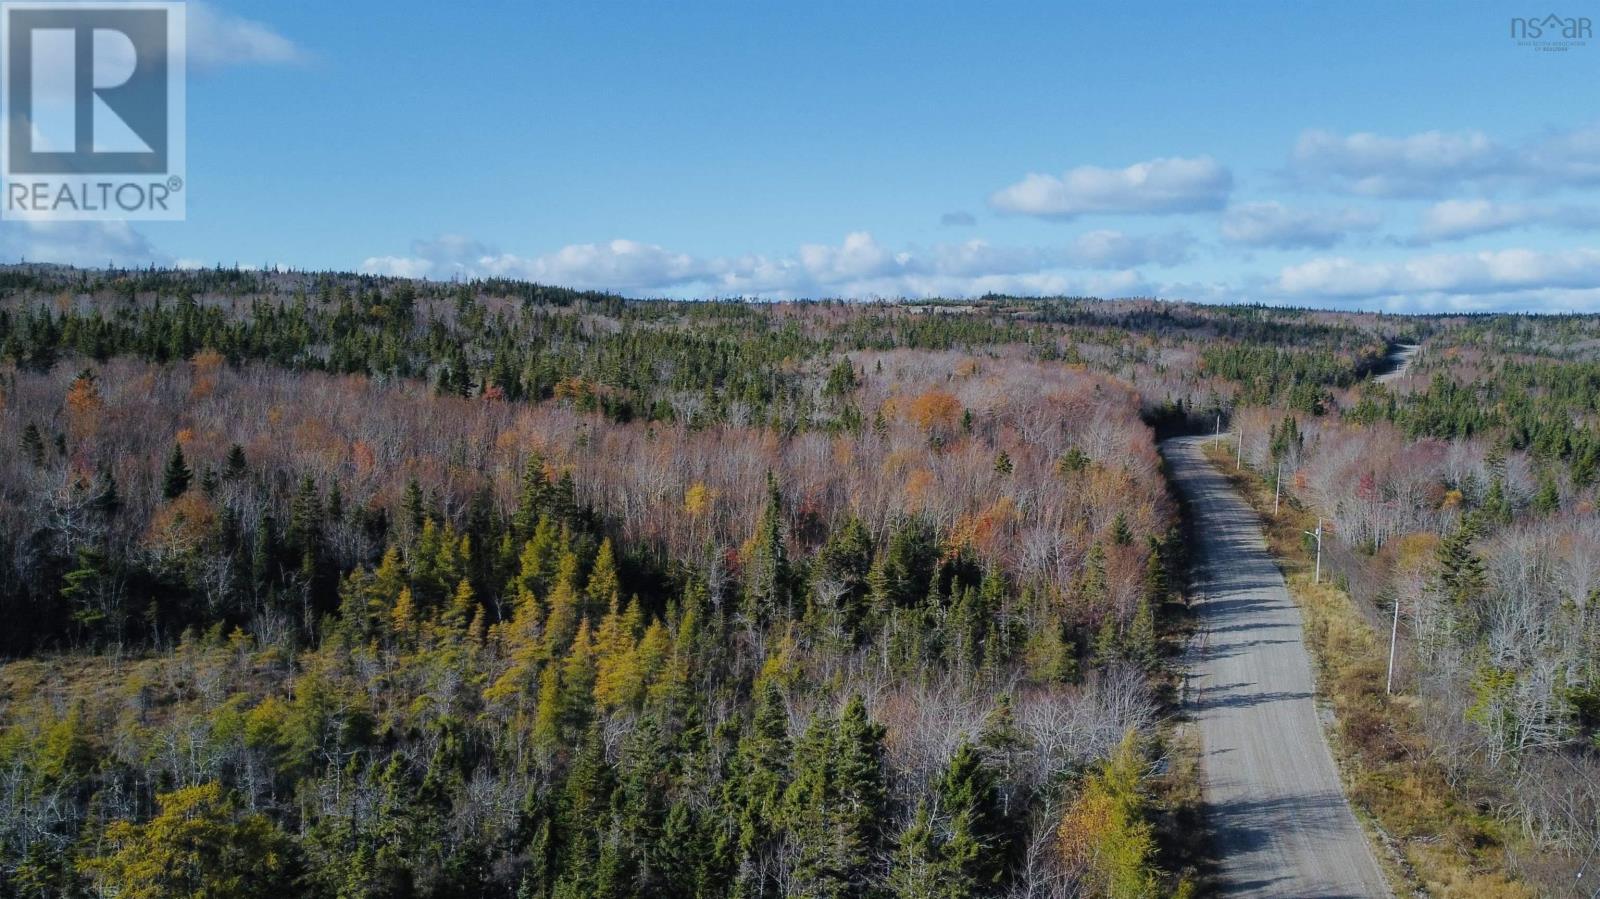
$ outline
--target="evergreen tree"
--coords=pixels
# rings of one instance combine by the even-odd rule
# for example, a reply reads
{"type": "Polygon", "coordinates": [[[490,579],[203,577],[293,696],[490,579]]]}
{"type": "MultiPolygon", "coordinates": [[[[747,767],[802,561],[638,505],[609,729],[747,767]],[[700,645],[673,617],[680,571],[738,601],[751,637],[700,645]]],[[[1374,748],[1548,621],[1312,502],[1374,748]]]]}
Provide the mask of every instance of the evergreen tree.
{"type": "Polygon", "coordinates": [[[775,478],[769,473],[767,486],[768,500],[756,530],[746,564],[744,614],[751,622],[768,622],[789,612],[790,571],[783,536],[783,511],[781,495],[775,478]]]}
{"type": "Polygon", "coordinates": [[[564,733],[574,735],[582,732],[593,717],[595,701],[596,668],[593,641],[588,620],[582,620],[561,668],[559,708],[559,720],[564,733]]]}
{"type": "Polygon", "coordinates": [[[1002,450],[997,456],[993,467],[995,472],[1000,475],[1009,475],[1013,473],[1014,469],[1014,464],[1009,454],[1002,450]]]}
{"type": "Polygon", "coordinates": [[[644,890],[643,895],[649,895],[661,882],[652,860],[663,854],[660,846],[666,821],[667,798],[674,763],[655,716],[646,714],[625,742],[619,765],[618,787],[616,797],[617,851],[608,880],[620,888],[619,895],[636,895],[634,885],[644,890]]]}
{"type": "Polygon", "coordinates": [[[1118,512],[1113,524],[1112,535],[1113,542],[1119,546],[1127,546],[1133,543],[1133,535],[1124,513],[1118,512]]]}
{"type": "Polygon", "coordinates": [[[1109,596],[1105,551],[1098,543],[1092,546],[1085,560],[1083,571],[1078,582],[1079,601],[1087,608],[1101,608],[1105,606],[1109,596]]]}
{"type": "Polygon", "coordinates": [[[550,485],[545,472],[545,461],[542,455],[536,452],[531,454],[526,464],[518,497],[518,506],[512,517],[513,530],[516,537],[524,541],[531,539],[534,535],[535,528],[548,511],[550,485]]]}
{"type": "Polygon", "coordinates": [[[1436,557],[1436,584],[1443,597],[1459,606],[1468,604],[1481,597],[1487,587],[1487,577],[1482,559],[1473,551],[1472,544],[1476,536],[1475,531],[1468,523],[1464,522],[1439,542],[1436,557]]]}
{"type": "Polygon", "coordinates": [[[248,465],[243,447],[236,443],[231,445],[224,464],[223,477],[227,480],[237,480],[243,478],[248,472],[248,465]]]}
{"type": "Polygon", "coordinates": [[[1036,681],[1045,683],[1062,682],[1072,679],[1076,674],[1075,647],[1065,638],[1059,611],[1047,592],[1029,587],[1024,594],[1024,603],[1030,624],[1023,649],[1023,654],[1030,677],[1036,681]]]}
{"type": "Polygon", "coordinates": [[[951,836],[942,850],[947,862],[982,890],[993,890],[999,886],[1007,870],[1012,849],[1010,827],[1001,810],[995,775],[975,746],[963,741],[936,786],[941,811],[949,816],[951,836]]]}
{"type": "Polygon", "coordinates": [[[420,533],[424,523],[425,513],[424,501],[420,485],[417,479],[413,478],[408,481],[402,500],[403,519],[409,526],[413,535],[420,533]]]}
{"type": "MultiPolygon", "coordinates": [[[[785,786],[789,778],[791,747],[787,732],[787,714],[782,696],[774,682],[767,681],[758,694],[750,725],[739,742],[732,762],[730,775],[724,786],[724,801],[732,813],[737,856],[745,869],[774,847],[782,821],[785,786]]],[[[766,885],[758,884],[754,888],[763,892],[766,885]]]]}
{"type": "Polygon", "coordinates": [[[832,763],[836,784],[834,792],[838,800],[833,809],[833,828],[837,847],[836,864],[851,886],[846,895],[868,896],[872,864],[883,845],[883,825],[889,814],[884,740],[887,729],[869,718],[862,696],[851,695],[840,715],[832,763]]]}
{"type": "Polygon", "coordinates": [[[194,475],[187,464],[181,446],[175,444],[163,474],[163,497],[168,500],[175,500],[188,490],[194,475]]]}
{"type": "Polygon", "coordinates": [[[615,772],[606,759],[604,741],[597,724],[579,730],[577,750],[561,794],[559,813],[564,848],[562,854],[563,884],[558,884],[555,895],[563,895],[563,887],[573,896],[596,896],[597,866],[601,852],[602,836],[611,818],[610,811],[615,783],[615,772]]]}
{"type": "Polygon", "coordinates": [[[21,451],[34,467],[41,468],[45,465],[45,444],[40,431],[36,425],[30,422],[24,428],[20,443],[21,451]]]}
{"type": "Polygon", "coordinates": [[[852,696],[836,722],[816,715],[794,749],[794,778],[784,798],[789,829],[798,850],[792,874],[795,891],[801,895],[825,897],[865,897],[871,894],[873,879],[872,863],[880,847],[881,823],[888,810],[883,769],[883,729],[869,720],[860,696],[852,696]]]}
{"type": "Polygon", "coordinates": [[[121,621],[115,620],[118,588],[110,559],[104,550],[88,544],[77,547],[75,566],[64,575],[60,595],[69,605],[73,621],[93,632],[101,631],[114,636],[120,629],[121,621]]]}
{"type": "Polygon", "coordinates": [[[311,477],[307,475],[302,478],[297,492],[291,502],[289,523],[284,535],[287,549],[299,560],[309,556],[315,561],[321,552],[323,521],[323,511],[320,493],[311,477]]]}
{"type": "Polygon", "coordinates": [[[101,467],[97,476],[96,492],[91,505],[96,512],[108,517],[115,516],[122,507],[119,485],[110,464],[101,467]]]}
{"type": "Polygon", "coordinates": [[[1154,607],[1159,608],[1167,602],[1171,594],[1171,589],[1164,557],[1166,549],[1165,542],[1151,536],[1148,541],[1148,553],[1144,580],[1145,596],[1154,607]]]}
{"type": "Polygon", "coordinates": [[[903,522],[895,529],[869,575],[874,601],[880,610],[913,605],[921,598],[934,573],[934,565],[937,559],[937,545],[932,531],[924,521],[914,518],[903,522]]]}
{"type": "Polygon", "coordinates": [[[1093,663],[1099,667],[1106,667],[1112,665],[1122,657],[1122,643],[1119,623],[1115,610],[1107,609],[1101,618],[1101,623],[1097,631],[1093,645],[1093,663]]]}
{"type": "Polygon", "coordinates": [[[1502,524],[1509,524],[1513,518],[1513,511],[1511,502],[1506,490],[1504,478],[1500,473],[1496,472],[1492,478],[1489,490],[1485,497],[1480,511],[1488,520],[1502,524]]]}
{"type": "Polygon", "coordinates": [[[840,613],[842,617],[841,623],[847,632],[854,634],[861,625],[866,612],[864,604],[870,587],[869,579],[873,558],[873,546],[871,536],[863,522],[853,515],[831,531],[813,561],[811,575],[814,582],[821,581],[842,590],[840,613]]]}
{"type": "Polygon", "coordinates": [[[896,899],[966,899],[974,895],[974,886],[965,872],[951,869],[945,862],[935,821],[925,801],[919,801],[912,821],[901,834],[890,865],[888,893],[896,899]]]}
{"type": "Polygon", "coordinates": [[[985,757],[1002,773],[1009,770],[1014,759],[1027,749],[1028,741],[1016,722],[1011,694],[1007,693],[1000,696],[995,706],[986,717],[980,733],[978,745],[985,757]]]}
{"type": "Polygon", "coordinates": [[[843,397],[853,392],[859,384],[851,359],[841,358],[830,370],[824,388],[824,395],[832,397],[843,397]]]}
{"type": "Polygon", "coordinates": [[[1147,668],[1155,666],[1159,658],[1159,648],[1152,602],[1145,598],[1141,598],[1136,601],[1135,611],[1129,626],[1126,642],[1128,655],[1134,661],[1147,668]]]}
{"type": "Polygon", "coordinates": [[[1539,488],[1533,500],[1533,507],[1540,515],[1551,515],[1560,509],[1560,493],[1554,477],[1546,471],[1539,479],[1539,488]]]}

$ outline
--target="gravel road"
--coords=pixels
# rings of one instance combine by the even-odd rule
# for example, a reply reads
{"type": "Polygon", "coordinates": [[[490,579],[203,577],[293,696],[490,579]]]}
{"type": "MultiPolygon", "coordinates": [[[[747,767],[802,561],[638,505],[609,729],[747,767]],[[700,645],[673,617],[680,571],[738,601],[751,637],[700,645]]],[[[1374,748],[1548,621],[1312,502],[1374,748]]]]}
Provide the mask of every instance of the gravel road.
{"type": "Polygon", "coordinates": [[[1222,895],[1258,897],[1375,897],[1391,895],[1368,842],[1346,800],[1314,705],[1312,667],[1303,641],[1302,617],[1265,545],[1257,515],[1203,457],[1200,444],[1207,438],[1183,437],[1165,441],[1161,446],[1176,484],[1188,500],[1195,519],[1198,611],[1202,629],[1189,672],[1187,705],[1201,736],[1207,806],[1221,867],[1222,895]]]}
{"type": "Polygon", "coordinates": [[[1420,345],[1412,344],[1402,344],[1386,357],[1386,362],[1390,366],[1389,370],[1374,379],[1379,383],[1390,383],[1396,381],[1404,376],[1420,350],[1420,345]]]}

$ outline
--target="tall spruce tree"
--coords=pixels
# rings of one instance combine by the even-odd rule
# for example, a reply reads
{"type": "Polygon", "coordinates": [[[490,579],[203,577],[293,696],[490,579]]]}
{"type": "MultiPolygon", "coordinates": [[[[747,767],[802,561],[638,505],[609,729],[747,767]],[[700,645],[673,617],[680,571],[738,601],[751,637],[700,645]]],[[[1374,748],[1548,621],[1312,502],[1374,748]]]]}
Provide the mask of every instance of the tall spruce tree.
{"type": "Polygon", "coordinates": [[[170,501],[182,496],[188,489],[193,479],[193,473],[187,463],[180,445],[175,444],[163,473],[163,497],[170,501]]]}

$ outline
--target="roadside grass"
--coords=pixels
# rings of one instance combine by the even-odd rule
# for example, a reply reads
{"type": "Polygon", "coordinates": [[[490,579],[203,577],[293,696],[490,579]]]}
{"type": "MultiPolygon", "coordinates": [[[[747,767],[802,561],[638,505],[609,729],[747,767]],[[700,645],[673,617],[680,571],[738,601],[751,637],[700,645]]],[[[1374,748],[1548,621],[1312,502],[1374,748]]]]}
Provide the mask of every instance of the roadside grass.
{"type": "Polygon", "coordinates": [[[1464,899],[1522,899],[1536,894],[1510,874],[1505,848],[1507,835],[1499,822],[1475,809],[1449,785],[1442,770],[1432,760],[1412,698],[1384,694],[1388,642],[1365,622],[1350,596],[1329,581],[1313,584],[1313,555],[1303,532],[1316,528],[1315,517],[1287,495],[1274,516],[1272,483],[1248,467],[1236,472],[1233,455],[1218,443],[1207,444],[1206,455],[1259,514],[1267,541],[1305,618],[1305,635],[1317,672],[1317,690],[1335,715],[1330,740],[1349,798],[1363,822],[1384,850],[1378,854],[1393,882],[1416,894],[1464,899]]]}
{"type": "MultiPolygon", "coordinates": [[[[1183,710],[1188,654],[1199,628],[1199,620],[1189,601],[1188,555],[1176,560],[1181,571],[1174,571],[1168,595],[1158,612],[1162,663],[1151,676],[1164,719],[1156,734],[1153,754],[1160,766],[1147,780],[1151,801],[1149,817],[1155,831],[1161,869],[1167,873],[1162,894],[1173,896],[1206,896],[1215,893],[1218,866],[1210,827],[1207,822],[1201,763],[1202,748],[1199,737],[1183,710]]],[[[1172,499],[1181,508],[1182,545],[1192,545],[1189,515],[1182,496],[1172,490],[1172,499]]]]}
{"type": "Polygon", "coordinates": [[[1163,871],[1171,872],[1168,884],[1171,895],[1209,895],[1214,884],[1215,861],[1210,831],[1205,821],[1203,784],[1200,764],[1201,750],[1198,735],[1182,721],[1173,721],[1160,732],[1159,741],[1164,768],[1148,780],[1152,795],[1152,818],[1163,871]]]}

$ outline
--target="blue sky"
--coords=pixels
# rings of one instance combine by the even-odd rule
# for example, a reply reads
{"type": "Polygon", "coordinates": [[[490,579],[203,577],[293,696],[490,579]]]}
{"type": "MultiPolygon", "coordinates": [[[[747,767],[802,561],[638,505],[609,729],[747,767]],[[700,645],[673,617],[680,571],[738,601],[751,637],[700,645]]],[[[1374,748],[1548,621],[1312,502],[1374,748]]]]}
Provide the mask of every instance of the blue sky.
{"type": "Polygon", "coordinates": [[[0,225],[0,257],[96,265],[145,263],[339,268],[443,278],[495,274],[644,295],[781,297],[1087,293],[1426,311],[1469,309],[1600,310],[1600,43],[1543,53],[1510,38],[1512,14],[1581,16],[1588,7],[1449,3],[1011,4],[493,3],[398,6],[352,0],[256,4],[191,2],[187,222],[120,225],[0,225]]]}

